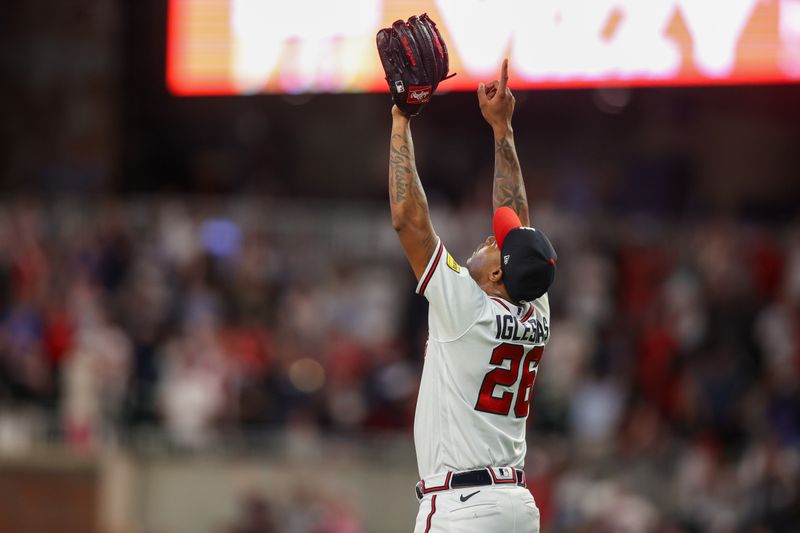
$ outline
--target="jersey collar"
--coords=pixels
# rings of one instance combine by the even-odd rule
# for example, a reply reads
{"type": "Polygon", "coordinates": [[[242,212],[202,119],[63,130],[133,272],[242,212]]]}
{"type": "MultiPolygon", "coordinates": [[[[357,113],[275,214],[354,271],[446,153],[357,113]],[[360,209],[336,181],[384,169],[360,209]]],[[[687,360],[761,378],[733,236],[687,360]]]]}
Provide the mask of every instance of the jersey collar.
{"type": "Polygon", "coordinates": [[[522,305],[518,305],[513,303],[509,301],[504,298],[497,296],[490,296],[490,298],[498,302],[509,311],[513,313],[512,309],[516,309],[516,315],[518,318],[523,316],[523,314],[527,311],[528,307],[532,305],[532,302],[527,302],[522,305]]]}

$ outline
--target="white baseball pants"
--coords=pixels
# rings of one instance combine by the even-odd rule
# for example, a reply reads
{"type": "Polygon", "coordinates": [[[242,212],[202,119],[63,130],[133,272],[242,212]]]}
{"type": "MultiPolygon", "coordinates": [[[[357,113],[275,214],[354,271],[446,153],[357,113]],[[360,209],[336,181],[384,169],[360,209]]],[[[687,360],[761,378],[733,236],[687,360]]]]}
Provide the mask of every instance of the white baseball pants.
{"type": "Polygon", "coordinates": [[[454,489],[426,494],[421,500],[415,526],[414,533],[540,533],[540,518],[539,511],[529,489],[516,485],[488,485],[454,489]]]}

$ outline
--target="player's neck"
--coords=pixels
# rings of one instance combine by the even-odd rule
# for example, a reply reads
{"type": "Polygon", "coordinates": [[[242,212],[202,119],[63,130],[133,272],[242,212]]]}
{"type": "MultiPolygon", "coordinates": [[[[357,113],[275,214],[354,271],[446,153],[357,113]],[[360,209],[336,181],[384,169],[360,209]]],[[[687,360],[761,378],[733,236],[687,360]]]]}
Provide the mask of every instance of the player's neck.
{"type": "Polygon", "coordinates": [[[513,303],[504,285],[500,284],[486,284],[481,287],[489,296],[498,297],[503,299],[511,303],[513,303]]]}

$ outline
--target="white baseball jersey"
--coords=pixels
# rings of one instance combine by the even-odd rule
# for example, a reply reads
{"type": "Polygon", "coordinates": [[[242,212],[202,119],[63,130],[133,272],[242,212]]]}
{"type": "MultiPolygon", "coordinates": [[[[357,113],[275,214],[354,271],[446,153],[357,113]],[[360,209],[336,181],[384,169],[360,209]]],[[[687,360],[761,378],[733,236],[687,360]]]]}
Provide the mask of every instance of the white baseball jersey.
{"type": "Polygon", "coordinates": [[[526,423],[534,381],[543,349],[549,338],[550,311],[547,294],[532,302],[517,306],[505,300],[487,295],[471,277],[466,267],[458,266],[440,240],[417,286],[417,292],[429,300],[429,336],[415,415],[414,436],[420,479],[446,471],[468,470],[489,465],[523,468],[526,451],[526,423]]]}

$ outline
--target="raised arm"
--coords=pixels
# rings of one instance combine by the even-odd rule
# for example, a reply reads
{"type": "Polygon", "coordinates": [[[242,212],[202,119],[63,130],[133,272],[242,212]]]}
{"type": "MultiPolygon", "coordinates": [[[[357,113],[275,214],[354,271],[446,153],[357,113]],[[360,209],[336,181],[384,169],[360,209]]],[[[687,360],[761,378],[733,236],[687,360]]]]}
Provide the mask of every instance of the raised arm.
{"type": "Polygon", "coordinates": [[[515,99],[508,86],[508,59],[502,64],[500,81],[496,80],[488,84],[479,84],[478,96],[481,113],[494,131],[495,151],[495,167],[493,185],[493,210],[506,205],[516,212],[524,226],[529,226],[529,210],[526,192],[521,170],[515,147],[511,121],[514,109],[515,99]]]}
{"type": "Polygon", "coordinates": [[[396,107],[392,107],[392,126],[389,162],[389,187],[392,222],[417,279],[421,277],[437,243],[437,238],[431,223],[426,197],[416,169],[413,144],[410,128],[410,119],[401,113],[396,107]]]}

